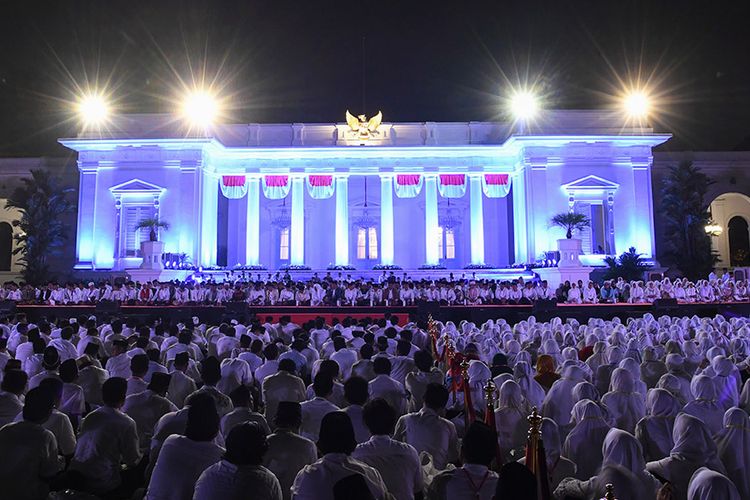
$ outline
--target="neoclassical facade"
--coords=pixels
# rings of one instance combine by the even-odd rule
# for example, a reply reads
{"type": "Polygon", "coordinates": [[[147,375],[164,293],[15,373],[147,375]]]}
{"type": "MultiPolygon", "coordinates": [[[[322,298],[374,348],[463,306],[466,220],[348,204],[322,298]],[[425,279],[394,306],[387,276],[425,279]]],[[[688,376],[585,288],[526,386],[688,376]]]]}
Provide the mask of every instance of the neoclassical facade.
{"type": "Polygon", "coordinates": [[[591,227],[579,235],[588,260],[593,262],[633,246],[650,258],[655,255],[651,174],[653,148],[671,136],[628,125],[620,114],[607,111],[544,111],[537,120],[522,127],[496,122],[440,123],[380,123],[370,134],[346,124],[220,124],[200,135],[186,134],[172,117],[161,115],[127,115],[119,117],[107,131],[59,141],[76,152],[80,179],[76,249],[77,269],[131,269],[141,264],[140,245],[149,235],[135,227],[140,220],[155,216],[171,225],[159,235],[168,254],[182,255],[199,267],[263,265],[271,269],[293,264],[321,270],[333,265],[349,265],[361,270],[379,265],[396,265],[408,270],[434,264],[457,270],[474,263],[500,267],[533,262],[553,249],[565,232],[548,224],[554,213],[578,211],[591,217],[591,227]]]}

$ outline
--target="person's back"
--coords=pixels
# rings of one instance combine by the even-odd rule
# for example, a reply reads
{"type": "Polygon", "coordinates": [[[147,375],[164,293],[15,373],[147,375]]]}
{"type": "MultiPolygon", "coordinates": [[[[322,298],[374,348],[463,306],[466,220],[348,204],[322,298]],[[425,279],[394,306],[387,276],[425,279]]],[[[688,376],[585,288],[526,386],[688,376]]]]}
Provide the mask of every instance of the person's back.
{"type": "Polygon", "coordinates": [[[76,450],[69,469],[80,472],[86,478],[86,490],[95,493],[107,493],[119,487],[121,483],[120,468],[121,464],[132,466],[141,458],[136,424],[133,419],[118,410],[124,404],[127,387],[127,382],[118,376],[107,380],[102,387],[103,397],[105,405],[88,414],[81,423],[76,450]]]}
{"type": "Polygon", "coordinates": [[[390,403],[399,415],[404,415],[406,408],[406,393],[403,385],[390,377],[391,369],[392,365],[389,359],[382,357],[377,357],[374,361],[374,369],[376,376],[369,384],[371,397],[381,397],[390,403]]]}
{"type": "Polygon", "coordinates": [[[297,475],[304,467],[313,463],[317,460],[317,448],[315,443],[297,434],[301,421],[301,408],[298,402],[281,402],[278,407],[275,421],[276,431],[267,438],[268,450],[264,457],[264,466],[271,470],[278,479],[282,489],[284,500],[291,499],[290,489],[297,475]]]}
{"type": "Polygon", "coordinates": [[[495,455],[495,442],[493,430],[478,420],[470,425],[462,442],[462,456],[465,462],[462,467],[442,472],[435,476],[428,489],[427,499],[464,500],[491,500],[495,493],[498,475],[487,468],[495,455]]]}
{"type": "Polygon", "coordinates": [[[202,398],[192,401],[189,408],[185,435],[172,435],[167,438],[161,448],[152,473],[145,499],[150,500],[184,499],[191,498],[196,482],[204,470],[220,460],[224,450],[213,442],[219,430],[219,418],[214,401],[208,398],[202,398]]]}
{"type": "Polygon", "coordinates": [[[414,361],[418,370],[406,374],[404,382],[405,388],[409,392],[408,411],[418,411],[422,406],[424,393],[428,384],[433,383],[442,383],[444,376],[440,370],[432,366],[433,360],[432,355],[427,351],[418,351],[414,356],[414,361]]]}
{"type": "Polygon", "coordinates": [[[312,400],[306,401],[301,404],[302,412],[302,424],[300,428],[300,434],[305,437],[313,441],[317,441],[320,428],[320,424],[324,416],[330,412],[339,411],[338,407],[326,399],[331,395],[333,388],[333,381],[329,375],[325,373],[318,373],[315,378],[313,385],[315,396],[312,400]]]}
{"type": "Polygon", "coordinates": [[[293,401],[300,402],[305,400],[305,389],[304,382],[298,377],[293,374],[297,367],[292,360],[282,360],[279,364],[279,370],[276,374],[268,376],[263,382],[263,398],[266,404],[265,416],[268,421],[272,421],[275,415],[276,408],[281,401],[293,401]]]}
{"type": "Polygon", "coordinates": [[[429,384],[425,392],[424,405],[420,411],[403,416],[398,420],[394,433],[394,439],[405,442],[411,445],[420,453],[429,452],[437,469],[445,469],[447,464],[458,460],[458,437],[454,424],[440,415],[448,399],[448,390],[440,384],[429,384]]]}
{"type": "Polygon", "coordinates": [[[411,500],[422,491],[423,485],[422,469],[419,456],[416,450],[409,444],[397,441],[390,437],[394,430],[396,422],[396,413],[384,399],[373,399],[364,406],[364,420],[373,436],[367,442],[359,444],[352,454],[352,457],[375,468],[380,474],[390,494],[394,496],[396,500],[411,500]]]}
{"type": "Polygon", "coordinates": [[[155,427],[161,417],[170,412],[177,411],[177,407],[165,397],[169,384],[170,376],[163,373],[154,373],[147,390],[140,393],[128,396],[123,407],[123,412],[129,416],[136,422],[141,450],[147,452],[149,448],[155,427]]]}
{"type": "Polygon", "coordinates": [[[3,426],[0,430],[0,473],[1,497],[16,500],[34,500],[46,497],[48,492],[47,481],[57,474],[63,468],[64,462],[58,455],[58,447],[54,434],[40,425],[48,418],[52,410],[53,400],[52,395],[42,389],[32,389],[27,395],[24,410],[24,420],[3,426]]]}

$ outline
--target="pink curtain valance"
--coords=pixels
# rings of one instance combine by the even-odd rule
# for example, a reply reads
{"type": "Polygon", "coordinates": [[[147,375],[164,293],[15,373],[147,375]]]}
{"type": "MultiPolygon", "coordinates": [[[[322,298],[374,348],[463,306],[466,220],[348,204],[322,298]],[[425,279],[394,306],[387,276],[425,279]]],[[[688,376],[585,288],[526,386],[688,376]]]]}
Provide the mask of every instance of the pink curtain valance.
{"type": "Polygon", "coordinates": [[[266,198],[273,199],[280,199],[284,198],[288,195],[290,188],[289,175],[267,175],[263,177],[262,182],[263,191],[266,198]]]}
{"type": "Polygon", "coordinates": [[[466,174],[440,174],[438,188],[440,195],[446,198],[460,198],[464,196],[466,191],[466,174]]]}
{"type": "Polygon", "coordinates": [[[489,198],[499,198],[507,196],[510,190],[511,184],[509,174],[486,174],[482,176],[482,185],[484,194],[489,198]]]}
{"type": "Polygon", "coordinates": [[[307,178],[307,186],[310,196],[314,199],[326,199],[331,197],[334,192],[333,175],[309,175],[307,178]]]}
{"type": "Polygon", "coordinates": [[[226,175],[221,177],[220,184],[222,194],[229,199],[239,199],[245,196],[248,190],[248,186],[244,175],[226,175]]]}
{"type": "Polygon", "coordinates": [[[396,196],[400,198],[412,198],[417,196],[421,191],[423,184],[423,177],[418,174],[400,174],[396,176],[396,181],[394,185],[396,196]]]}

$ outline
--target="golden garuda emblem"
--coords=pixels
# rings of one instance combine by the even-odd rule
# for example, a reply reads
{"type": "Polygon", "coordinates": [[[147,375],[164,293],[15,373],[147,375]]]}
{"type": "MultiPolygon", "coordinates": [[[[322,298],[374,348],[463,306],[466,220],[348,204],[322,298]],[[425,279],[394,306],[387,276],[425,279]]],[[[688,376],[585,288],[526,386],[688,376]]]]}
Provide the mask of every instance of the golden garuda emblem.
{"type": "Polygon", "coordinates": [[[378,129],[382,121],[382,112],[380,111],[374,116],[368,120],[365,114],[361,114],[356,117],[347,110],[346,113],[346,120],[351,130],[358,133],[359,139],[366,140],[378,134],[378,129]]]}

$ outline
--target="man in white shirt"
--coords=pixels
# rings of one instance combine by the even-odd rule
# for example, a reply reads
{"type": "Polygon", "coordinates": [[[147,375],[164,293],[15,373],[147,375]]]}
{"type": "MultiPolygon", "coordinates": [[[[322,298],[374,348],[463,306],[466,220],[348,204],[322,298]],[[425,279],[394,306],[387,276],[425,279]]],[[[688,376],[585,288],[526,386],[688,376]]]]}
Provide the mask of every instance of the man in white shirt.
{"type": "Polygon", "coordinates": [[[391,363],[388,358],[377,356],[373,362],[373,368],[376,376],[369,384],[371,398],[381,397],[390,403],[398,415],[404,415],[406,408],[407,395],[402,384],[394,380],[390,377],[391,369],[391,363]]]}
{"type": "Polygon", "coordinates": [[[28,376],[23,370],[11,369],[6,372],[0,386],[0,427],[13,421],[23,408],[23,402],[22,398],[28,381],[28,376]]]}
{"type": "Polygon", "coordinates": [[[126,340],[119,339],[112,342],[112,353],[105,366],[105,368],[109,374],[110,377],[119,377],[128,380],[132,374],[130,364],[131,366],[131,358],[127,353],[128,344],[126,340]]]}
{"type": "Polygon", "coordinates": [[[174,369],[171,374],[169,386],[167,393],[167,398],[179,408],[183,407],[187,396],[194,392],[197,388],[194,380],[185,373],[189,365],[189,356],[187,352],[176,354],[174,361],[174,369]]]}
{"type": "Polygon", "coordinates": [[[298,435],[298,431],[301,424],[301,407],[299,403],[293,402],[280,402],[277,411],[274,423],[277,430],[268,437],[268,450],[264,458],[264,465],[273,472],[280,482],[284,500],[291,500],[291,488],[298,473],[306,466],[314,463],[318,458],[316,445],[311,441],[298,435]]]}
{"type": "Polygon", "coordinates": [[[498,475],[488,468],[496,453],[496,435],[487,425],[479,421],[475,421],[469,427],[462,442],[462,455],[464,463],[462,467],[442,472],[435,476],[427,491],[427,498],[459,500],[490,500],[494,497],[498,475]]]}
{"type": "Polygon", "coordinates": [[[102,389],[103,406],[88,414],[82,421],[75,453],[68,470],[77,471],[85,477],[85,491],[100,495],[117,490],[121,485],[121,463],[132,468],[141,460],[136,422],[131,418],[120,411],[125,401],[128,381],[119,377],[113,377],[104,382],[102,389]]]}
{"type": "Polygon", "coordinates": [[[318,446],[323,456],[320,460],[302,469],[297,476],[291,489],[293,499],[298,500],[333,500],[336,483],[353,475],[359,476],[364,482],[372,497],[377,500],[382,500],[388,498],[387,489],[379,473],[371,467],[349,456],[357,447],[350,418],[344,412],[334,412],[326,415],[321,424],[320,435],[318,446]]]}
{"type": "Polygon", "coordinates": [[[252,396],[248,387],[244,385],[240,385],[229,394],[235,409],[223,417],[222,416],[220,428],[222,436],[227,437],[233,427],[246,422],[254,422],[264,431],[265,435],[270,434],[270,429],[266,420],[261,414],[252,410],[253,400],[252,396]]]}
{"type": "Polygon", "coordinates": [[[53,409],[53,395],[41,387],[28,392],[23,412],[23,420],[0,427],[0,483],[2,487],[1,497],[16,500],[33,500],[47,497],[49,490],[47,482],[63,469],[64,461],[58,455],[58,446],[53,433],[41,426],[50,416],[53,409]]]}
{"type": "Polygon", "coordinates": [[[149,367],[149,360],[147,354],[138,354],[133,356],[130,362],[130,370],[132,375],[127,380],[127,396],[140,393],[146,390],[148,386],[147,382],[144,379],[149,367]]]}
{"type": "Polygon", "coordinates": [[[184,435],[174,434],[168,437],[161,448],[152,473],[145,498],[147,500],[173,500],[191,498],[197,481],[205,469],[219,461],[225,450],[213,442],[219,431],[219,415],[213,399],[201,398],[190,402],[184,435]]]}
{"type": "Polygon", "coordinates": [[[264,456],[268,448],[265,431],[256,423],[246,422],[232,429],[226,441],[226,452],[221,461],[207,468],[201,475],[196,483],[193,500],[233,499],[246,497],[250,495],[255,498],[273,500],[283,500],[282,491],[279,481],[272,472],[262,466],[264,456]]]}
{"type": "Polygon", "coordinates": [[[325,415],[335,411],[339,411],[338,407],[326,399],[332,394],[333,388],[333,380],[328,373],[318,373],[315,377],[313,384],[313,388],[315,395],[313,399],[301,403],[302,413],[302,423],[300,429],[300,435],[313,441],[317,441],[320,429],[320,423],[325,415]]]}
{"type": "MultiPolygon", "coordinates": [[[[63,392],[63,384],[61,380],[54,378],[49,378],[42,381],[39,386],[43,390],[50,394],[53,399],[53,408],[49,418],[41,425],[46,429],[53,433],[56,439],[59,455],[66,457],[71,457],[75,451],[76,439],[72,424],[68,416],[57,409],[60,405],[63,392]]],[[[23,421],[23,414],[19,414],[15,421],[23,421]]]]}
{"type": "Polygon", "coordinates": [[[261,366],[257,368],[254,374],[255,379],[258,386],[262,387],[265,378],[278,372],[279,364],[278,358],[279,352],[276,344],[271,343],[264,348],[263,353],[266,361],[261,366]]]}
{"type": "Polygon", "coordinates": [[[379,472],[390,494],[397,500],[410,500],[421,497],[421,493],[424,485],[421,463],[417,451],[409,444],[397,441],[390,437],[395,428],[397,416],[394,410],[384,399],[377,398],[368,402],[364,407],[364,420],[372,436],[367,442],[359,444],[351,456],[356,459],[373,467],[379,472]]]}
{"type": "Polygon", "coordinates": [[[412,445],[420,453],[424,451],[431,454],[435,468],[441,470],[446,468],[447,464],[458,461],[458,437],[454,424],[441,416],[448,401],[449,392],[443,385],[434,383],[427,386],[424,396],[424,406],[420,411],[403,416],[398,420],[394,434],[394,438],[412,445]]]}
{"type": "Polygon", "coordinates": [[[370,432],[364,422],[363,415],[363,408],[369,397],[369,386],[367,380],[358,376],[353,376],[348,379],[344,385],[345,399],[349,405],[343,410],[350,417],[355,434],[355,438],[358,444],[365,442],[371,437],[370,432]]]}
{"type": "Polygon", "coordinates": [[[165,397],[170,383],[170,376],[162,373],[154,373],[146,391],[127,396],[122,411],[135,421],[139,437],[141,453],[144,454],[148,452],[155,427],[161,417],[170,412],[177,411],[177,407],[165,397]]]}
{"type": "Polygon", "coordinates": [[[306,399],[304,381],[295,375],[296,365],[291,359],[281,360],[278,366],[278,372],[267,377],[264,381],[262,385],[263,398],[266,404],[265,415],[267,421],[272,422],[279,402],[286,401],[301,402],[306,399]]]}
{"type": "Polygon", "coordinates": [[[333,338],[333,345],[335,352],[330,357],[330,359],[336,362],[340,368],[340,372],[342,376],[342,380],[348,379],[351,374],[352,365],[357,361],[357,352],[346,347],[346,341],[343,336],[340,335],[333,338]]]}

